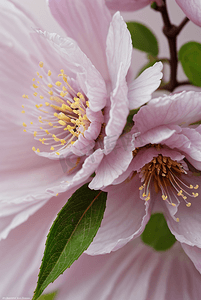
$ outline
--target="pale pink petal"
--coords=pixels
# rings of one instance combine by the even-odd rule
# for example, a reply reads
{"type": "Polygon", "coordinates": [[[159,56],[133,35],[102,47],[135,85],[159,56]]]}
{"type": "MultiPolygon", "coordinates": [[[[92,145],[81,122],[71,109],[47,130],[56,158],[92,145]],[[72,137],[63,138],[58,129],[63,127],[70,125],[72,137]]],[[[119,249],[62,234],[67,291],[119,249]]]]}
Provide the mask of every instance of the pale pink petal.
{"type": "Polygon", "coordinates": [[[50,227],[57,214],[75,190],[75,189],[55,198],[55,196],[24,223],[13,230],[6,239],[0,242],[0,254],[1,258],[0,265],[1,272],[0,273],[0,297],[19,297],[18,299],[30,298],[33,296],[33,292],[36,286],[39,269],[45,246],[46,237],[50,227]]]}
{"type": "Polygon", "coordinates": [[[68,69],[76,75],[79,84],[81,88],[89,100],[90,108],[94,111],[98,111],[105,107],[107,94],[106,87],[105,83],[101,75],[84,53],[78,46],[76,42],[69,38],[62,38],[58,35],[40,31],[37,32],[44,37],[49,44],[53,46],[58,53],[63,59],[63,64],[68,72],[68,69]]]}
{"type": "Polygon", "coordinates": [[[92,243],[89,247],[85,253],[93,255],[108,253],[112,251],[116,250],[122,247],[132,239],[140,235],[144,229],[145,226],[150,216],[151,207],[149,202],[142,201],[139,196],[139,188],[141,184],[139,177],[135,175],[135,177],[120,184],[119,185],[111,186],[105,189],[108,192],[106,208],[103,220],[97,234],[92,243]]]}
{"type": "Polygon", "coordinates": [[[163,64],[160,62],[158,62],[153,65],[155,66],[150,67],[144,71],[143,72],[143,73],[129,85],[129,90],[128,94],[129,102],[129,106],[130,110],[135,109],[139,107],[147,102],[151,99],[152,94],[160,85],[162,76],[163,76],[162,72],[163,64]]]}
{"type": "Polygon", "coordinates": [[[159,149],[157,149],[153,147],[149,148],[145,148],[140,150],[131,162],[132,168],[135,171],[140,172],[141,168],[146,164],[150,162],[153,158],[153,157],[157,157],[160,154],[162,154],[162,156],[170,157],[172,160],[177,161],[181,161],[184,157],[184,155],[183,155],[177,151],[163,148],[159,149]]]}
{"type": "Polygon", "coordinates": [[[52,14],[58,22],[66,32],[68,36],[76,40],[78,44],[82,50],[90,59],[95,66],[103,76],[105,80],[109,80],[109,75],[107,69],[107,65],[105,52],[106,44],[106,39],[111,18],[110,13],[105,5],[104,0],[97,1],[83,0],[49,0],[49,6],[52,14]]]}
{"type": "Polygon", "coordinates": [[[80,169],[78,169],[76,173],[71,175],[71,177],[66,177],[66,180],[64,180],[61,182],[61,186],[59,187],[57,186],[50,189],[51,192],[53,193],[57,193],[61,191],[61,190],[64,192],[70,188],[72,188],[80,184],[84,184],[84,182],[89,181],[90,176],[93,174],[98,167],[100,163],[103,158],[104,154],[102,150],[100,149],[98,149],[88,157],[86,158],[85,159],[80,169]]]}
{"type": "Polygon", "coordinates": [[[190,246],[186,244],[182,243],[181,244],[181,245],[185,252],[187,254],[194,264],[197,270],[201,273],[201,249],[195,246],[190,246]]]}
{"type": "MultiPolygon", "coordinates": [[[[133,148],[132,141],[132,136],[129,134],[127,134],[119,138],[115,148],[114,148],[112,152],[105,156],[98,167],[96,171],[95,170],[96,175],[91,182],[89,186],[92,189],[101,189],[104,187],[109,185],[125,171],[129,165],[133,157],[132,151],[134,147],[133,148]]],[[[113,142],[115,141],[107,141],[112,143],[110,145],[108,142],[108,148],[113,147],[113,142]]]]}
{"type": "MultiPolygon", "coordinates": [[[[171,209],[171,205],[167,204],[166,206],[169,213],[166,214],[167,222],[171,232],[175,235],[176,239],[182,243],[185,243],[191,246],[196,246],[201,248],[201,237],[200,233],[201,219],[201,212],[200,197],[192,197],[188,196],[186,201],[191,203],[191,207],[187,207],[185,201],[181,198],[177,213],[173,216],[171,209]],[[179,218],[179,222],[175,222],[175,217],[179,218]]],[[[200,185],[200,180],[199,176],[195,176],[188,174],[181,178],[184,182],[188,182],[188,184],[192,184],[193,186],[200,185]]],[[[197,191],[199,194],[199,189],[197,191]]]]}
{"type": "MultiPolygon", "coordinates": [[[[113,10],[128,11],[134,11],[142,8],[148,5],[153,1],[151,0],[106,0],[106,5],[107,5],[109,9],[113,10]]],[[[158,0],[154,2],[157,2],[159,6],[162,2],[162,0],[158,0]]]]}
{"type": "Polygon", "coordinates": [[[201,161],[201,136],[199,132],[195,129],[191,128],[183,128],[181,132],[182,133],[172,135],[170,138],[165,141],[165,144],[171,148],[176,148],[186,154],[190,160],[191,164],[193,164],[195,168],[199,168],[198,167],[197,163],[201,161]]]}
{"type": "Polygon", "coordinates": [[[106,51],[108,67],[112,84],[113,90],[116,86],[118,75],[119,70],[122,64],[122,79],[126,76],[131,63],[132,47],[132,42],[129,30],[127,28],[126,24],[118,11],[113,17],[110,25],[107,37],[106,46],[106,51]]]}
{"type": "MultiPolygon", "coordinates": [[[[144,133],[140,134],[136,139],[135,143],[135,147],[141,147],[150,143],[155,144],[161,144],[165,143],[166,145],[166,140],[170,138],[174,135],[175,132],[177,132],[181,131],[180,127],[176,125],[169,125],[165,126],[163,125],[155,128],[152,128],[144,133]]],[[[136,123],[135,127],[138,132],[138,128],[136,123]]]]}
{"type": "Polygon", "coordinates": [[[201,119],[201,93],[192,91],[187,91],[189,92],[184,92],[154,99],[148,102],[148,105],[142,107],[138,113],[134,117],[135,125],[140,132],[142,133],[155,127],[168,124],[169,125],[173,124],[176,125],[184,125],[186,126],[201,119]]]}
{"type": "Polygon", "coordinates": [[[196,24],[196,25],[201,26],[201,5],[200,0],[176,0],[177,3],[184,12],[189,19],[196,24]]]}
{"type": "MultiPolygon", "coordinates": [[[[7,1],[2,1],[0,5],[1,7],[1,16],[0,20],[3,30],[1,34],[5,34],[5,38],[0,39],[1,46],[0,53],[5,58],[1,61],[0,76],[0,85],[1,111],[2,113],[0,121],[1,127],[0,135],[1,143],[1,154],[0,158],[1,170],[0,174],[1,178],[1,197],[0,201],[1,227],[1,238],[5,238],[11,229],[17,226],[23,222],[38,209],[49,199],[54,195],[47,190],[53,186],[60,186],[60,181],[66,176],[62,170],[60,162],[47,162],[37,156],[31,149],[34,144],[33,137],[23,131],[22,121],[31,121],[26,114],[21,114],[22,109],[22,104],[30,99],[23,99],[21,95],[30,93],[30,82],[36,70],[39,61],[44,58],[44,49],[37,48],[37,44],[33,43],[33,37],[37,42],[42,39],[36,33],[29,35],[34,25],[28,18],[11,3],[7,1]],[[17,27],[13,26],[14,20],[17,27]]],[[[56,52],[47,47],[45,55],[51,55],[56,52]]],[[[57,57],[55,57],[54,63],[50,62],[50,66],[61,63],[57,57]]],[[[43,48],[43,42],[40,47],[43,48]]]]}
{"type": "Polygon", "coordinates": [[[140,239],[136,239],[117,251],[112,253],[93,257],[84,254],[73,264],[71,268],[65,271],[58,296],[58,300],[68,299],[69,300],[92,300],[96,299],[105,300],[120,300],[124,299],[129,300],[176,300],[174,299],[198,300],[201,292],[200,280],[201,276],[195,268],[192,263],[186,255],[179,244],[175,244],[170,250],[163,252],[157,252],[142,243],[140,239]]]}
{"type": "Polygon", "coordinates": [[[112,83],[111,103],[111,108],[109,114],[109,121],[105,129],[107,136],[111,137],[116,135],[116,140],[122,132],[122,131],[126,123],[128,112],[129,114],[129,105],[127,96],[128,90],[126,80],[126,76],[131,63],[132,47],[132,43],[131,39],[130,34],[123,19],[118,12],[113,16],[112,22],[111,22],[107,39],[107,46],[106,50],[108,66],[109,71],[112,83]]]}

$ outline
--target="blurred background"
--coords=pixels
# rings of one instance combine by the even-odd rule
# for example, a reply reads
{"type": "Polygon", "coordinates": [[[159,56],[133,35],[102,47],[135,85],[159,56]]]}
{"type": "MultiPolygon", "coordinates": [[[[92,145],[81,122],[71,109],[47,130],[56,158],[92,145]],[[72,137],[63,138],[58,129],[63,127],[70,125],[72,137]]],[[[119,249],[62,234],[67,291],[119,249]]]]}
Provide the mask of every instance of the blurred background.
{"type": "MultiPolygon", "coordinates": [[[[151,29],[156,36],[158,40],[159,46],[159,57],[169,57],[169,53],[168,44],[166,39],[162,32],[162,27],[163,25],[160,13],[155,11],[148,6],[140,10],[133,12],[127,12],[122,13],[122,15],[126,21],[136,21],[142,23],[151,29]]],[[[41,24],[41,29],[51,32],[55,32],[62,36],[66,36],[64,32],[51,15],[46,0],[16,0],[14,1],[23,6],[26,10],[32,13],[37,21],[41,24]]],[[[178,38],[178,51],[184,43],[190,41],[196,41],[201,43],[201,28],[195,25],[190,21],[185,27],[180,34],[178,38]]],[[[167,0],[168,9],[171,22],[178,26],[185,16],[183,12],[174,0],[167,0]]],[[[144,66],[147,62],[146,54],[138,50],[134,50],[134,64],[135,74],[137,75],[139,70],[144,66]]],[[[186,80],[186,77],[182,70],[181,66],[179,64],[179,80],[186,80]]],[[[168,79],[168,70],[166,66],[165,71],[165,79],[168,79]]]]}

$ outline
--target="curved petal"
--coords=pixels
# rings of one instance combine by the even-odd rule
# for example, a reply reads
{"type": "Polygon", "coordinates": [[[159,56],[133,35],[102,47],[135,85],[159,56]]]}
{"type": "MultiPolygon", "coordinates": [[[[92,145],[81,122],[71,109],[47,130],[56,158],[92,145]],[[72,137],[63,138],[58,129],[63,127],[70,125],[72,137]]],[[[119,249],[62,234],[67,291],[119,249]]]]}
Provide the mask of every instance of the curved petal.
{"type": "Polygon", "coordinates": [[[102,300],[123,300],[121,299],[132,300],[136,299],[145,300],[164,300],[187,299],[198,300],[201,292],[200,280],[201,276],[181,248],[180,244],[175,244],[171,249],[165,252],[158,252],[154,251],[149,247],[141,243],[140,239],[136,239],[114,253],[92,257],[84,254],[63,274],[63,283],[56,299],[61,300],[65,299],[72,300],[78,299],[87,300],[101,299],[102,300]]]}
{"type": "Polygon", "coordinates": [[[194,264],[197,270],[201,273],[201,249],[195,246],[193,246],[193,247],[183,243],[181,243],[181,245],[186,254],[187,254],[194,264]]]}
{"type": "Polygon", "coordinates": [[[187,0],[176,0],[177,3],[189,19],[196,24],[196,25],[201,26],[201,5],[199,0],[191,0],[190,2],[187,0]]]}
{"type": "MultiPolygon", "coordinates": [[[[141,147],[150,143],[155,144],[166,144],[166,140],[169,139],[171,140],[172,136],[174,136],[174,134],[181,131],[180,127],[176,125],[169,125],[165,126],[164,125],[149,129],[144,133],[143,133],[136,137],[135,146],[136,147],[141,147]]],[[[138,128],[136,123],[134,127],[138,132],[138,128]]]]}
{"type": "Polygon", "coordinates": [[[199,132],[195,129],[191,128],[183,128],[180,134],[175,133],[169,138],[165,141],[165,143],[168,147],[173,148],[177,148],[189,158],[191,158],[191,164],[193,164],[195,168],[199,169],[198,164],[201,160],[201,136],[199,132]]]}
{"type": "Polygon", "coordinates": [[[106,87],[105,83],[101,75],[91,62],[78,46],[76,42],[69,38],[63,38],[56,34],[46,33],[48,32],[43,32],[39,30],[38,33],[44,37],[51,46],[53,46],[58,53],[63,59],[63,64],[67,70],[76,74],[79,84],[81,88],[89,99],[90,108],[94,111],[98,111],[105,107],[107,94],[106,87]]]}
{"type": "Polygon", "coordinates": [[[129,106],[130,110],[135,109],[139,107],[149,101],[151,98],[152,93],[160,86],[161,80],[161,79],[163,75],[162,71],[163,65],[161,62],[157,62],[151,67],[150,67],[144,71],[143,72],[140,76],[133,81],[129,86],[128,99],[129,97],[129,106]]]}
{"type": "MultiPolygon", "coordinates": [[[[132,144],[132,135],[128,134],[127,134],[119,138],[115,147],[112,152],[105,156],[104,157],[97,169],[95,178],[92,180],[89,186],[92,189],[101,189],[109,185],[125,171],[129,165],[133,157],[132,151],[134,147],[132,144]]],[[[108,139],[108,148],[113,145],[114,141],[109,141],[108,139]]]]}
{"type": "Polygon", "coordinates": [[[111,14],[110,13],[105,5],[104,0],[95,1],[87,0],[49,0],[49,6],[52,14],[61,26],[66,32],[68,36],[76,40],[78,44],[84,53],[89,57],[92,62],[102,75],[106,81],[109,80],[109,76],[107,68],[106,56],[105,52],[106,46],[106,39],[111,18],[111,14]]]}
{"type": "MultiPolygon", "coordinates": [[[[9,231],[23,222],[44,204],[49,199],[54,195],[47,190],[54,185],[60,186],[60,181],[66,176],[62,170],[60,162],[50,162],[35,155],[31,149],[34,141],[33,137],[23,132],[23,121],[31,121],[26,114],[21,114],[23,102],[30,100],[22,97],[23,94],[29,94],[30,90],[30,81],[34,74],[39,61],[47,56],[51,58],[55,52],[50,47],[46,47],[40,37],[35,33],[29,35],[34,24],[18,9],[14,5],[8,1],[2,1],[0,4],[1,8],[0,13],[1,16],[0,21],[1,24],[0,35],[4,37],[0,39],[1,46],[0,53],[5,58],[1,61],[0,78],[0,91],[1,111],[2,113],[0,121],[1,129],[0,133],[1,145],[1,154],[0,159],[1,169],[0,173],[1,177],[1,198],[0,202],[1,212],[1,238],[5,238],[9,231]]],[[[59,65],[61,61],[56,55],[54,60],[50,61],[50,67],[55,64],[59,65]]]]}
{"type": "Polygon", "coordinates": [[[155,127],[168,124],[169,125],[173,124],[176,125],[184,125],[186,126],[192,123],[199,121],[201,118],[201,93],[199,92],[190,91],[186,92],[183,92],[161,97],[149,101],[147,105],[142,107],[139,111],[134,117],[135,126],[137,126],[138,130],[142,133],[155,127]]]}
{"type": "Polygon", "coordinates": [[[89,247],[86,252],[87,254],[94,255],[108,253],[112,251],[116,250],[122,247],[132,239],[140,235],[144,229],[146,224],[149,219],[151,208],[150,201],[146,202],[141,200],[139,196],[139,188],[141,184],[139,177],[135,175],[135,177],[118,185],[110,186],[105,189],[108,193],[107,200],[107,204],[103,220],[100,228],[92,243],[89,247]]]}
{"type": "Polygon", "coordinates": [[[118,11],[113,17],[109,30],[107,40],[107,46],[106,50],[108,66],[109,71],[112,83],[111,103],[110,115],[109,120],[105,129],[106,134],[109,138],[116,135],[116,140],[122,132],[126,122],[129,111],[129,105],[127,96],[128,90],[126,80],[126,76],[131,63],[132,47],[132,43],[131,39],[130,34],[123,19],[118,11]]]}
{"type": "Polygon", "coordinates": [[[2,258],[0,264],[0,297],[15,297],[19,299],[32,298],[34,289],[36,287],[37,277],[44,250],[46,237],[50,227],[54,219],[59,211],[74,191],[73,189],[56,198],[54,197],[49,201],[24,223],[13,230],[6,239],[0,242],[0,255],[2,258]]]}
{"type": "MultiPolygon", "coordinates": [[[[191,207],[187,207],[185,202],[181,200],[180,201],[177,212],[174,217],[171,210],[171,205],[167,205],[167,210],[170,212],[166,216],[168,225],[172,233],[175,235],[176,239],[182,243],[186,243],[187,245],[194,246],[201,248],[201,238],[200,234],[201,218],[201,214],[200,195],[196,196],[198,197],[187,198],[187,201],[191,203],[191,207]],[[179,218],[179,222],[175,222],[175,217],[179,218]]],[[[189,177],[188,179],[186,178],[187,174],[183,179],[194,186],[199,185],[200,187],[200,180],[199,176],[193,176],[188,175],[189,177]]],[[[199,192],[199,188],[197,191],[199,192]]]]}

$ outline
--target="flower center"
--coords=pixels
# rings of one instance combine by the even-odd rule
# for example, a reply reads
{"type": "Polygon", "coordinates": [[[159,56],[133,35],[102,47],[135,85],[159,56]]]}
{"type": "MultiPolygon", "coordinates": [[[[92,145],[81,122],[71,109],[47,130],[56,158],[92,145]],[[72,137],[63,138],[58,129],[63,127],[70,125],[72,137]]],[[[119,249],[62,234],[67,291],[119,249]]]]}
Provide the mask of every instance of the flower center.
{"type": "MultiPolygon", "coordinates": [[[[29,103],[34,104],[34,108],[32,105],[32,114],[35,119],[37,119],[37,124],[31,121],[29,127],[26,123],[22,123],[25,128],[24,131],[28,131],[32,133],[36,139],[44,145],[48,145],[51,151],[54,151],[58,156],[61,153],[57,151],[74,144],[77,140],[80,134],[84,135],[84,133],[90,125],[90,122],[86,115],[86,111],[89,106],[89,103],[83,94],[79,89],[75,80],[68,77],[64,72],[64,70],[60,70],[59,76],[61,80],[56,82],[52,79],[52,75],[51,71],[45,71],[43,67],[43,61],[38,64],[41,68],[41,74],[37,73],[38,79],[33,78],[33,95],[36,99],[31,99],[29,103]],[[40,103],[35,104],[37,98],[40,99],[40,103]]],[[[27,99],[32,98],[27,95],[23,95],[22,97],[27,99]]],[[[40,150],[33,147],[33,151],[40,152],[40,150]]],[[[23,104],[23,109],[22,113],[25,113],[24,106],[23,104]]]]}
{"type": "Polygon", "coordinates": [[[197,190],[199,186],[198,185],[194,186],[191,183],[189,186],[183,182],[180,178],[182,174],[186,175],[188,173],[184,169],[181,163],[173,160],[169,157],[164,156],[160,154],[156,157],[155,157],[148,163],[142,167],[141,172],[143,183],[139,188],[140,189],[142,198],[147,202],[150,198],[150,183],[153,182],[156,193],[160,191],[162,192],[162,199],[168,202],[171,206],[176,206],[175,201],[171,200],[175,198],[178,205],[179,203],[179,197],[185,201],[187,207],[191,207],[191,202],[188,202],[187,199],[189,197],[197,197],[198,193],[194,191],[190,193],[189,190],[197,190]]]}

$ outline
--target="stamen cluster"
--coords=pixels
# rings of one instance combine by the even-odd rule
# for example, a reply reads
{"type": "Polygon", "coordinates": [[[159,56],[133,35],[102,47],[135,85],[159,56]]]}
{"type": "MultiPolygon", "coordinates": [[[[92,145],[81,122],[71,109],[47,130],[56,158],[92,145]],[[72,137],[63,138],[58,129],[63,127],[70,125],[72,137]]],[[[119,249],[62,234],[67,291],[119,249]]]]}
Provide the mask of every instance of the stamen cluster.
{"type": "MultiPolygon", "coordinates": [[[[54,82],[51,78],[52,73],[49,69],[47,73],[43,68],[43,61],[38,64],[42,70],[42,76],[38,71],[37,73],[38,79],[33,78],[33,90],[34,88],[33,96],[40,99],[40,103],[36,104],[32,113],[34,117],[37,117],[40,127],[32,121],[30,122],[31,128],[29,125],[29,132],[33,133],[34,137],[44,145],[49,145],[51,151],[55,151],[56,155],[61,155],[55,148],[63,149],[75,143],[81,133],[83,135],[90,125],[90,122],[86,115],[86,111],[89,106],[89,103],[81,91],[74,91],[77,87],[74,79],[68,78],[63,69],[61,70],[58,76],[63,80],[54,82]],[[74,85],[74,88],[71,86],[74,85]]],[[[23,123],[25,133],[27,130],[27,124],[23,123]]],[[[32,97],[24,95],[21,97],[28,99],[32,97]]],[[[40,152],[40,150],[33,147],[33,151],[40,152]]],[[[23,109],[22,113],[25,113],[24,106],[23,104],[23,109]]]]}
{"type": "Polygon", "coordinates": [[[181,197],[185,202],[187,207],[191,207],[191,202],[187,202],[187,197],[197,197],[199,193],[192,192],[191,194],[186,190],[193,190],[191,189],[197,190],[199,186],[198,185],[194,186],[191,183],[188,187],[181,179],[181,175],[186,175],[187,173],[183,166],[180,162],[175,161],[168,157],[159,154],[158,156],[153,158],[150,162],[146,164],[142,167],[141,172],[143,183],[139,188],[142,198],[147,202],[150,198],[150,186],[151,182],[153,182],[156,194],[160,191],[162,192],[161,198],[166,201],[172,206],[176,206],[175,201],[171,200],[175,198],[178,205],[180,202],[178,197],[181,197]]]}

